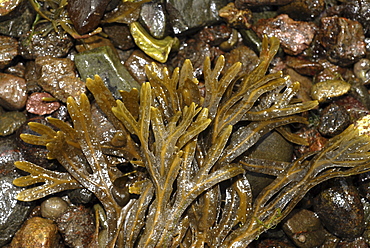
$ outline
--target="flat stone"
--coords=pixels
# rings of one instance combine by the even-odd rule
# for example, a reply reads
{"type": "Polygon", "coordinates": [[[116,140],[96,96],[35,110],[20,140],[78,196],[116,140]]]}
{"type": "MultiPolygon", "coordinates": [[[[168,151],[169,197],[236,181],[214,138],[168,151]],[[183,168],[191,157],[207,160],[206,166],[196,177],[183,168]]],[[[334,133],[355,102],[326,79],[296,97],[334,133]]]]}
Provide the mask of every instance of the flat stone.
{"type": "Polygon", "coordinates": [[[148,80],[147,79],[145,71],[145,66],[150,64],[155,61],[149,57],[144,53],[140,50],[134,50],[130,56],[125,62],[124,64],[127,69],[130,73],[135,79],[135,80],[141,84],[148,80]]]}
{"type": "MultiPolygon", "coordinates": [[[[16,195],[23,189],[15,186],[14,186],[12,182],[15,178],[14,176],[0,176],[0,233],[0,245],[1,247],[10,241],[22,224],[32,210],[33,203],[21,202],[15,199],[16,195]]],[[[31,246],[23,246],[26,247],[33,247],[31,246]]],[[[0,163],[0,169],[2,166],[0,163]]]]}
{"type": "Polygon", "coordinates": [[[26,81],[22,78],[8,74],[4,73],[0,73],[0,105],[9,110],[19,110],[21,109],[25,106],[27,98],[26,91],[26,81]]]}
{"type": "Polygon", "coordinates": [[[75,70],[75,66],[72,60],[65,58],[55,58],[51,56],[44,56],[36,58],[36,70],[39,76],[38,80],[38,84],[46,91],[52,94],[56,98],[64,102],[65,102],[69,96],[77,97],[78,96],[85,91],[85,83],[80,80],[77,76],[75,70]]]}
{"type": "Polygon", "coordinates": [[[159,1],[151,1],[151,2],[143,4],[141,8],[140,16],[139,20],[142,25],[146,28],[151,35],[152,36],[157,39],[162,39],[166,36],[168,32],[167,23],[168,22],[167,17],[166,10],[163,4],[159,1]]]}
{"type": "Polygon", "coordinates": [[[180,34],[187,31],[208,25],[211,25],[215,23],[220,21],[218,11],[229,2],[226,0],[184,0],[180,1],[176,0],[167,0],[166,7],[169,14],[169,19],[172,26],[175,34],[180,34]]]}
{"type": "Polygon", "coordinates": [[[111,91],[115,98],[120,98],[119,90],[124,90],[129,91],[133,88],[140,88],[140,86],[121,63],[118,57],[114,52],[110,46],[104,46],[80,53],[75,56],[75,60],[76,66],[80,74],[82,80],[86,80],[88,78],[94,78],[94,75],[98,75],[101,77],[108,88],[111,91]]]}
{"type": "Polygon", "coordinates": [[[26,5],[25,8],[18,8],[10,13],[11,16],[12,14],[12,18],[7,18],[4,20],[0,21],[0,33],[4,35],[10,36],[15,38],[19,38],[20,36],[24,35],[30,30],[35,17],[35,12],[30,5],[26,5]]]}
{"type": "Polygon", "coordinates": [[[60,103],[56,101],[48,102],[50,101],[44,101],[43,98],[50,98],[53,96],[45,92],[35,92],[30,95],[27,100],[26,106],[26,110],[30,113],[41,115],[50,114],[57,110],[60,106],[60,103]]]}

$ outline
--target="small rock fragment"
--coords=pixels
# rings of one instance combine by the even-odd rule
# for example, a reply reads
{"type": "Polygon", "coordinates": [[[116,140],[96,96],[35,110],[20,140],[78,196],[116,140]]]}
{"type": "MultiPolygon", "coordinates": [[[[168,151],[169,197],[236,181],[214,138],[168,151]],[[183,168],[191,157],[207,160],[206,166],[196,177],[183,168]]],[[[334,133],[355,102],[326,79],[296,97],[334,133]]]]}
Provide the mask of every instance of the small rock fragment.
{"type": "Polygon", "coordinates": [[[214,26],[206,27],[201,30],[197,35],[197,37],[201,40],[211,45],[212,46],[218,46],[223,42],[228,40],[232,33],[232,28],[226,25],[216,25],[214,26]]]}
{"type": "Polygon", "coordinates": [[[364,215],[363,206],[357,189],[346,181],[346,179],[336,179],[331,181],[332,185],[328,188],[321,191],[315,199],[314,204],[314,210],[319,216],[324,226],[333,234],[342,238],[348,239],[352,239],[360,236],[365,229],[364,220],[364,215]]]}
{"type": "Polygon", "coordinates": [[[303,248],[319,247],[325,240],[325,231],[322,225],[318,216],[313,212],[305,209],[301,209],[285,221],[283,225],[283,229],[288,236],[298,247],[303,248]]]}
{"type": "Polygon", "coordinates": [[[4,36],[0,36],[0,69],[3,69],[10,64],[14,57],[18,55],[18,41],[15,39],[10,37],[4,36]]]}
{"type": "Polygon", "coordinates": [[[84,34],[91,31],[98,26],[101,19],[108,4],[109,4],[110,0],[92,0],[88,1],[82,0],[68,0],[67,10],[71,20],[75,28],[79,34],[84,34]]]}
{"type": "Polygon", "coordinates": [[[46,91],[51,93],[54,97],[64,102],[65,102],[69,96],[77,97],[78,96],[85,91],[85,83],[78,79],[76,75],[75,68],[73,61],[67,58],[55,58],[51,56],[43,56],[39,57],[35,60],[36,66],[36,70],[39,76],[38,84],[46,91]]]}
{"type": "Polygon", "coordinates": [[[324,108],[321,114],[318,129],[321,134],[325,136],[332,137],[339,134],[347,128],[351,123],[350,115],[349,114],[345,108],[337,104],[333,103],[331,103],[331,104],[324,108]]]}
{"type": "Polygon", "coordinates": [[[10,248],[22,248],[26,247],[41,248],[60,248],[63,246],[59,244],[60,236],[58,232],[57,226],[50,220],[39,217],[34,217],[29,219],[23,224],[21,228],[16,234],[10,245],[10,248]]]}
{"type": "Polygon", "coordinates": [[[274,36],[280,39],[281,43],[281,46],[286,53],[292,55],[297,55],[303,52],[311,43],[315,35],[316,31],[316,25],[311,22],[307,22],[295,21],[285,14],[281,14],[275,18],[264,19],[260,19],[255,26],[255,31],[262,37],[265,33],[269,38],[274,36]]]}
{"type": "Polygon", "coordinates": [[[135,43],[130,33],[130,30],[127,24],[113,23],[111,24],[105,24],[103,27],[103,31],[108,35],[110,40],[113,44],[116,47],[122,50],[127,50],[135,47],[135,43]]]}
{"type": "Polygon", "coordinates": [[[26,106],[26,110],[31,113],[39,115],[51,114],[52,113],[60,107],[60,103],[55,101],[50,102],[48,101],[44,101],[43,98],[52,98],[52,95],[49,94],[44,92],[35,92],[30,95],[27,100],[26,106]]]}
{"type": "Polygon", "coordinates": [[[53,29],[45,35],[44,30],[48,24],[41,24],[36,26],[33,34],[23,35],[20,39],[20,52],[22,56],[26,59],[35,59],[40,56],[51,56],[57,58],[66,56],[73,45],[73,41],[71,37],[60,28],[58,33],[53,29]]]}
{"type": "Polygon", "coordinates": [[[220,17],[224,18],[228,24],[236,28],[250,28],[251,26],[252,12],[248,9],[240,9],[236,8],[234,3],[232,2],[220,9],[219,13],[220,17]]]}
{"type": "Polygon", "coordinates": [[[168,33],[169,26],[168,28],[167,26],[168,20],[165,7],[160,1],[152,1],[148,3],[144,3],[141,7],[141,9],[139,21],[148,31],[150,35],[157,39],[163,39],[168,33]]]}
{"type": "Polygon", "coordinates": [[[311,61],[303,58],[292,56],[287,56],[286,59],[286,64],[287,66],[292,68],[300,74],[309,76],[313,76],[317,74],[324,69],[322,65],[320,63],[311,61]]]}
{"type": "Polygon", "coordinates": [[[21,112],[13,111],[9,112],[5,112],[5,113],[0,115],[0,136],[6,136],[11,134],[21,127],[26,120],[26,116],[21,112]]]}
{"type": "Polygon", "coordinates": [[[238,75],[242,75],[243,73],[247,74],[251,72],[257,65],[259,60],[258,56],[255,54],[253,50],[248,47],[243,45],[240,45],[233,49],[228,53],[225,53],[225,66],[223,70],[224,73],[234,64],[238,62],[242,61],[242,66],[240,71],[238,75]]]}
{"type": "Polygon", "coordinates": [[[147,81],[147,77],[145,71],[145,66],[148,65],[156,61],[153,60],[145,54],[140,50],[134,50],[131,54],[129,58],[126,60],[124,64],[127,69],[134,78],[135,80],[141,84],[147,81]]]}
{"type": "Polygon", "coordinates": [[[340,96],[345,94],[350,90],[351,86],[350,84],[342,80],[328,80],[314,84],[311,90],[311,95],[312,99],[317,100],[320,102],[324,102],[327,98],[340,96]]]}
{"type": "Polygon", "coordinates": [[[280,7],[279,6],[278,13],[283,13],[287,14],[292,18],[295,20],[300,20],[304,21],[307,20],[311,20],[318,16],[322,13],[325,8],[326,3],[325,0],[309,0],[311,1],[303,0],[295,0],[288,4],[280,7]]]}
{"type": "Polygon", "coordinates": [[[169,19],[171,24],[172,24],[173,30],[176,35],[204,26],[213,24],[219,22],[220,18],[218,12],[220,9],[228,3],[228,1],[222,0],[200,0],[196,1],[192,0],[184,0],[180,1],[176,0],[168,0],[166,3],[166,8],[169,15],[169,19]]]}
{"type": "Polygon", "coordinates": [[[350,1],[347,1],[343,2],[343,6],[341,9],[341,16],[342,16],[351,20],[357,21],[361,23],[364,29],[366,36],[369,36],[370,32],[370,1],[366,0],[354,0],[350,1]]]}
{"type": "Polygon", "coordinates": [[[24,79],[10,74],[0,73],[0,105],[9,110],[19,110],[21,109],[25,106],[27,98],[26,91],[26,82],[24,79]]]}
{"type": "MultiPolygon", "coordinates": [[[[19,38],[20,36],[24,35],[30,30],[35,18],[35,12],[31,6],[27,4],[24,4],[23,9],[22,6],[21,6],[10,13],[11,17],[13,18],[6,18],[9,16],[6,16],[5,20],[1,20],[0,23],[0,33],[4,35],[10,36],[15,38],[19,38]]],[[[28,1],[24,1],[22,2],[26,2],[28,1]]]]}
{"type": "Polygon", "coordinates": [[[68,205],[66,201],[59,197],[50,197],[42,202],[41,205],[41,213],[42,217],[54,220],[58,218],[68,209],[68,205]]]}
{"type": "Polygon", "coordinates": [[[342,66],[348,66],[356,62],[361,58],[365,56],[366,50],[366,45],[364,41],[365,38],[363,29],[360,23],[356,21],[354,21],[344,18],[335,16],[331,17],[325,17],[321,18],[321,26],[317,36],[317,39],[321,45],[325,50],[324,54],[326,55],[329,61],[335,64],[342,66]]]}
{"type": "Polygon", "coordinates": [[[59,217],[56,221],[58,228],[64,238],[65,243],[71,247],[87,248],[91,247],[89,245],[93,240],[94,230],[95,232],[94,218],[91,210],[86,208],[82,206],[76,207],[71,207],[59,217]]]}

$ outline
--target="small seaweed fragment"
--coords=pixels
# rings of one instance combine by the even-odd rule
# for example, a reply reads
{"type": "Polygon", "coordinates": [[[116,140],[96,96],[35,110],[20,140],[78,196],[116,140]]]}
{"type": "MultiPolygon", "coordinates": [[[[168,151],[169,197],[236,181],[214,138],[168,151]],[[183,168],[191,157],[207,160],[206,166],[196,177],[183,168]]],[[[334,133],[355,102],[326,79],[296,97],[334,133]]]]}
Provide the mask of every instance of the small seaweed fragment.
{"type": "Polygon", "coordinates": [[[100,143],[92,117],[90,103],[84,93],[78,100],[68,97],[67,106],[74,126],[57,119],[48,119],[59,131],[54,130],[42,124],[30,123],[30,127],[40,135],[21,134],[21,138],[28,143],[47,146],[49,158],[57,159],[65,168],[67,172],[48,171],[28,162],[17,162],[16,166],[31,174],[14,180],[15,184],[22,186],[36,185],[21,192],[17,198],[21,200],[34,200],[65,189],[83,187],[94,193],[102,204],[106,218],[106,243],[100,243],[105,247],[245,247],[263,232],[279,223],[312,187],[330,178],[348,176],[368,171],[370,167],[370,138],[364,127],[369,121],[369,117],[356,125],[352,125],[339,135],[329,140],[322,151],[306,155],[291,163],[253,159],[246,156],[246,152],[267,133],[277,129],[288,141],[305,144],[304,140],[290,132],[287,126],[293,123],[308,124],[307,120],[298,114],[316,107],[318,101],[300,103],[293,98],[299,87],[299,83],[292,82],[280,73],[266,74],[267,69],[279,46],[278,39],[264,37],[258,66],[248,75],[237,78],[242,64],[236,63],[223,74],[224,59],[221,55],[212,69],[209,58],[204,63],[204,83],[206,87],[206,94],[204,98],[199,94],[198,80],[193,77],[193,67],[188,59],[181,68],[175,68],[171,75],[166,68],[161,70],[153,64],[146,69],[149,82],[143,84],[140,90],[133,89],[129,92],[121,92],[122,100],[115,100],[98,76],[87,80],[87,86],[92,93],[95,101],[116,130],[111,142],[100,143]],[[137,194],[125,205],[114,196],[116,181],[124,175],[111,161],[111,156],[122,157],[144,170],[139,179],[130,186],[130,192],[137,194]],[[257,196],[253,196],[249,181],[244,174],[246,170],[272,175],[277,178],[257,196]]]}

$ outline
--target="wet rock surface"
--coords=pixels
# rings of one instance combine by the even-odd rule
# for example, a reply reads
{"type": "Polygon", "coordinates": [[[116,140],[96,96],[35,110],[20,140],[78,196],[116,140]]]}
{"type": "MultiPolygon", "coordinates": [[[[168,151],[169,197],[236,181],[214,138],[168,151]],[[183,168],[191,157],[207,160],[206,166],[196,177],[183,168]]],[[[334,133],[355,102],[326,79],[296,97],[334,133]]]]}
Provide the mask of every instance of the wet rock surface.
{"type": "Polygon", "coordinates": [[[22,78],[14,76],[13,75],[4,73],[0,73],[0,105],[9,110],[19,110],[23,108],[25,106],[27,98],[26,93],[26,81],[22,78]]]}
{"type": "Polygon", "coordinates": [[[60,235],[58,234],[58,230],[56,225],[50,220],[38,217],[34,217],[29,219],[23,224],[21,228],[17,233],[10,245],[11,248],[21,248],[25,247],[44,248],[61,248],[64,246],[59,243],[60,239],[60,235]]]}
{"type": "Polygon", "coordinates": [[[335,184],[327,189],[325,189],[319,193],[314,202],[314,209],[321,219],[324,226],[333,234],[342,238],[351,240],[361,235],[365,228],[364,221],[364,211],[359,194],[356,188],[344,179],[340,179],[330,182],[335,182],[335,184]]]}
{"type": "Polygon", "coordinates": [[[10,37],[4,36],[0,36],[0,44],[2,44],[2,46],[0,48],[0,69],[4,69],[6,66],[10,64],[14,57],[18,55],[18,41],[15,39],[10,37]]]}
{"type": "Polygon", "coordinates": [[[325,136],[332,137],[340,133],[346,129],[350,124],[351,122],[349,113],[347,112],[345,108],[339,105],[333,103],[326,107],[322,112],[320,118],[320,123],[318,127],[319,132],[323,135],[325,136]]]}

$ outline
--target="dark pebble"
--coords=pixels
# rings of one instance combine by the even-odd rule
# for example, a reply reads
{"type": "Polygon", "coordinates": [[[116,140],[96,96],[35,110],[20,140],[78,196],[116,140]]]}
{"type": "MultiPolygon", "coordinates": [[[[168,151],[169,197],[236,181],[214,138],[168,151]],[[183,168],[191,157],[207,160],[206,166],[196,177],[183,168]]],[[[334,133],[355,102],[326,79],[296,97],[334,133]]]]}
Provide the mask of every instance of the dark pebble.
{"type": "Polygon", "coordinates": [[[337,104],[333,103],[332,102],[329,106],[325,107],[321,113],[320,118],[318,129],[321,134],[325,136],[332,137],[339,134],[347,128],[351,123],[351,119],[349,114],[345,108],[337,104]]]}
{"type": "Polygon", "coordinates": [[[130,30],[127,24],[113,23],[111,24],[106,24],[103,26],[103,30],[109,37],[114,46],[122,50],[127,50],[135,47],[136,46],[134,41],[130,33],[130,30]]]}
{"type": "Polygon", "coordinates": [[[18,55],[18,41],[15,39],[11,37],[4,36],[0,36],[0,55],[1,53],[0,60],[0,69],[3,69],[10,64],[14,57],[18,55]]]}
{"type": "Polygon", "coordinates": [[[328,188],[322,190],[315,199],[314,204],[314,210],[319,216],[323,224],[327,229],[327,230],[335,235],[345,239],[353,239],[360,236],[363,232],[365,228],[363,206],[358,192],[356,188],[344,179],[334,179],[327,182],[333,184],[328,188]]]}

